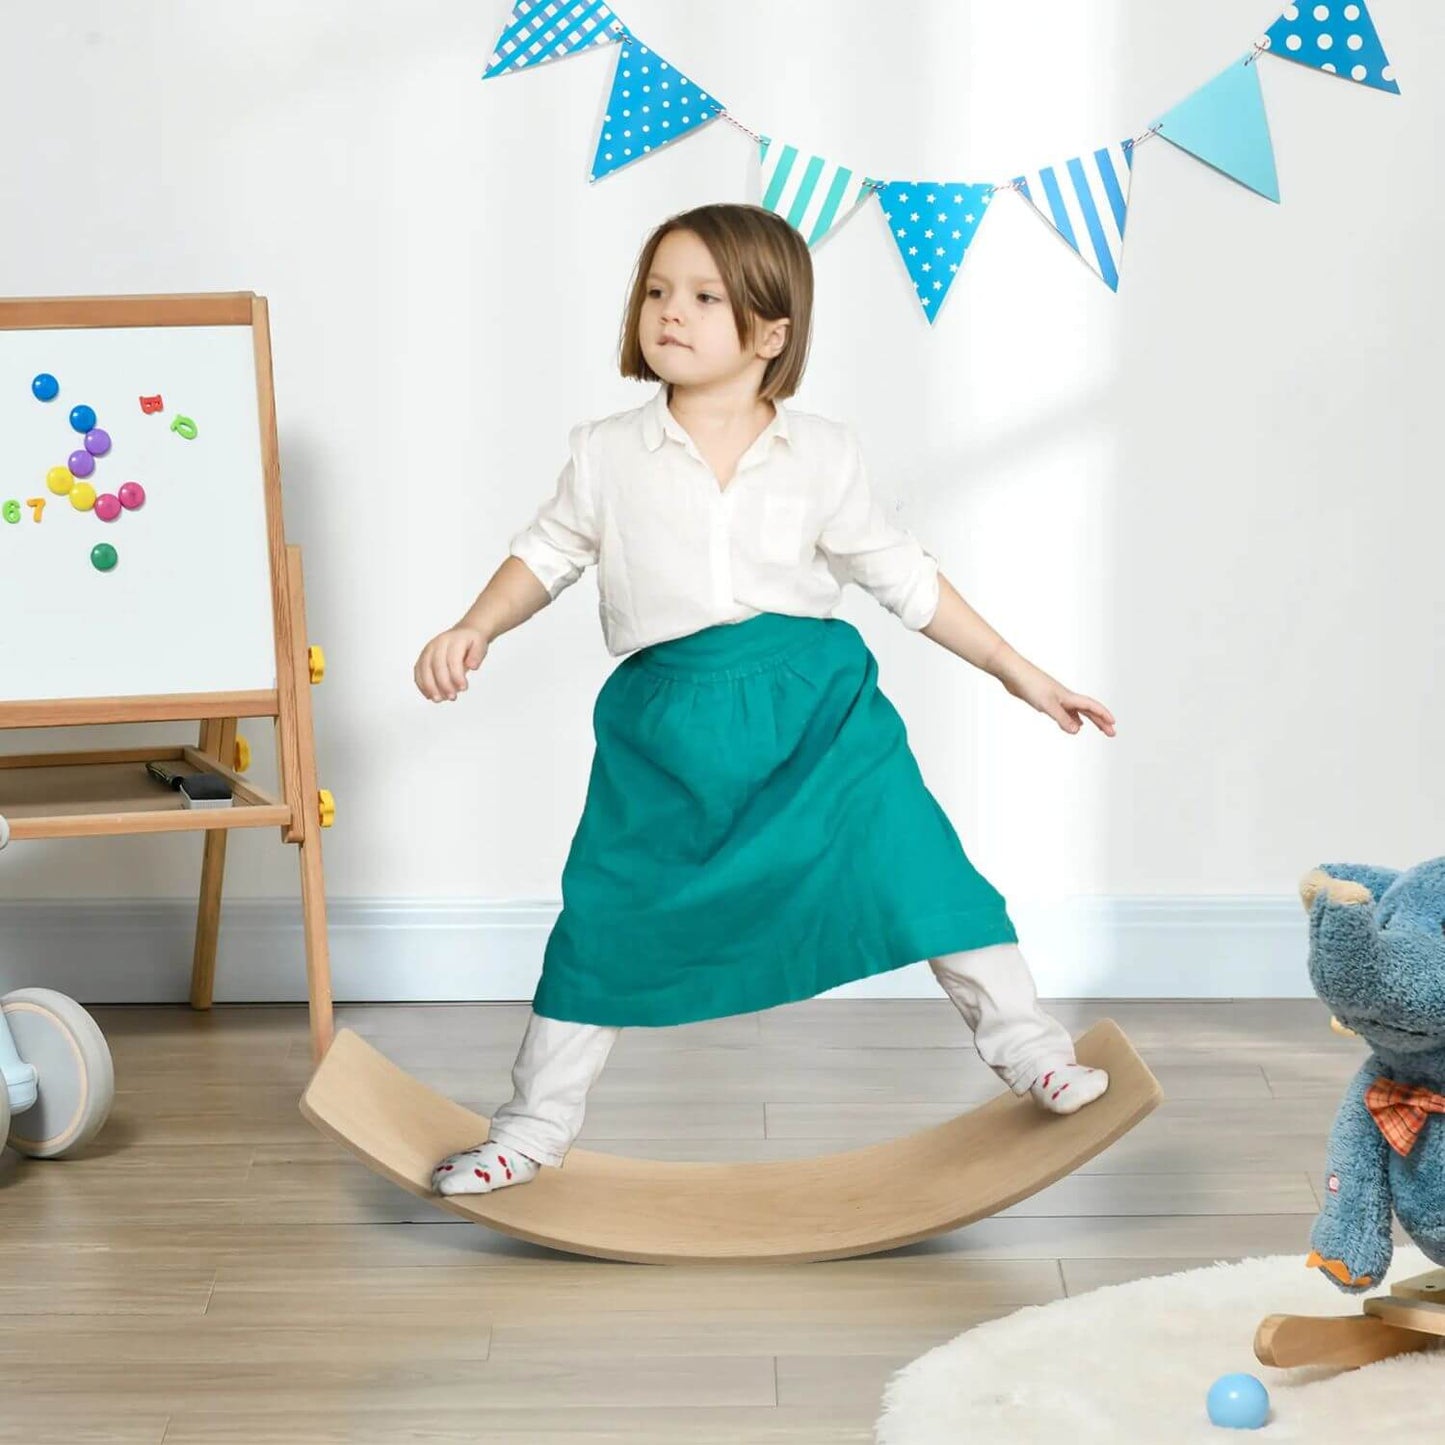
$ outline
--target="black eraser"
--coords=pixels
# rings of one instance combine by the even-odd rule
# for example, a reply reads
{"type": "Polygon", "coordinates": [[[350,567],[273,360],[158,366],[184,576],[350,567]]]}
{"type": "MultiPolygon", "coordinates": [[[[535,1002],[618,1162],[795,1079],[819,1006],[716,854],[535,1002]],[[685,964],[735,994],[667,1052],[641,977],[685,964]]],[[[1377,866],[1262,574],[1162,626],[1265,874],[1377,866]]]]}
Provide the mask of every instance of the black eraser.
{"type": "Polygon", "coordinates": [[[191,801],[206,801],[231,798],[231,789],[229,783],[217,773],[201,772],[182,776],[179,781],[180,791],[191,801]]]}

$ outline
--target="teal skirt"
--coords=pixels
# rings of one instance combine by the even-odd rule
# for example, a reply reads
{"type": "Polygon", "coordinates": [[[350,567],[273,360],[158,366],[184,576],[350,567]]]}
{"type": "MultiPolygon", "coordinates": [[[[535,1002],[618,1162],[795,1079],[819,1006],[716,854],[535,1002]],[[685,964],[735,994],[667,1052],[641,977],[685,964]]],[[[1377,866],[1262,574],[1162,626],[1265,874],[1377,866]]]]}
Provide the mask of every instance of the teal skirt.
{"type": "Polygon", "coordinates": [[[663,1026],[762,1010],[938,955],[1018,940],[1003,898],[970,864],[949,820],[924,783],[898,712],[877,687],[877,663],[857,630],[846,621],[766,613],[639,649],[616,666],[597,695],[593,720],[596,746],[583,813],[562,874],[563,908],[549,937],[533,1010],[551,1018],[614,1026],[663,1026]]]}

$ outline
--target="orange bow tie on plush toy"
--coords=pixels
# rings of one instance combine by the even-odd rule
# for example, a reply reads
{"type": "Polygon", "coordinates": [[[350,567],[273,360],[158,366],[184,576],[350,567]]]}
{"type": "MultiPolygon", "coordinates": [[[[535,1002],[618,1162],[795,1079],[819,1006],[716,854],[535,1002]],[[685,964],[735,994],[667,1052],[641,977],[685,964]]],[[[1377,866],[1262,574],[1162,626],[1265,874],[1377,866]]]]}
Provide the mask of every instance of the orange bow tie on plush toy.
{"type": "Polygon", "coordinates": [[[1431,1113],[1445,1114],[1445,1096],[1422,1087],[1404,1085],[1392,1080],[1380,1078],[1373,1083],[1365,1094],[1365,1105],[1392,1149],[1404,1157],[1411,1152],[1431,1113]]]}

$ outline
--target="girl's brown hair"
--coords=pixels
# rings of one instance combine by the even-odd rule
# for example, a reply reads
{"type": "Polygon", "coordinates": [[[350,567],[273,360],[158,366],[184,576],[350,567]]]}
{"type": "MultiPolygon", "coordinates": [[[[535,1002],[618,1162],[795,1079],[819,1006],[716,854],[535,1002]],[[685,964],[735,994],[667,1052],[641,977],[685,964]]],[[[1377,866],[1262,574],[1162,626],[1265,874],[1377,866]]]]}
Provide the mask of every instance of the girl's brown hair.
{"type": "Polygon", "coordinates": [[[768,361],[759,390],[760,399],[785,399],[793,395],[801,382],[809,348],[813,285],[811,255],[801,235],[785,220],[762,206],[722,203],[698,207],[668,218],[653,231],[642,248],[633,277],[620,336],[619,363],[622,376],[647,381],[661,380],[646,362],[640,343],[638,323],[657,246],[671,231],[684,230],[697,235],[711,253],[730,301],[740,344],[746,346],[756,323],[789,318],[788,336],[780,353],[768,361]]]}

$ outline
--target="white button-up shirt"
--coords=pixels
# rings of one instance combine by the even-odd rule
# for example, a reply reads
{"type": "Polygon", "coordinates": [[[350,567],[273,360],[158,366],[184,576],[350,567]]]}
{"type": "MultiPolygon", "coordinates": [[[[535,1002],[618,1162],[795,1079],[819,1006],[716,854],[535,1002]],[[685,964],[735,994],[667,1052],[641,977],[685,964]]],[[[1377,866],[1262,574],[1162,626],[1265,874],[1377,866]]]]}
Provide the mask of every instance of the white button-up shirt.
{"type": "Polygon", "coordinates": [[[871,494],[857,439],[847,425],[774,403],[777,414],[740,459],[725,489],[669,407],[664,383],[650,403],[572,428],[569,455],[553,495],[510,543],[510,554],[524,561],[554,598],[593,564],[598,565],[599,612],[607,650],[615,656],[719,624],[743,621],[765,611],[824,618],[834,615],[845,583],[855,581],[912,630],[927,627],[937,609],[938,560],[886,516],[871,494]]]}

